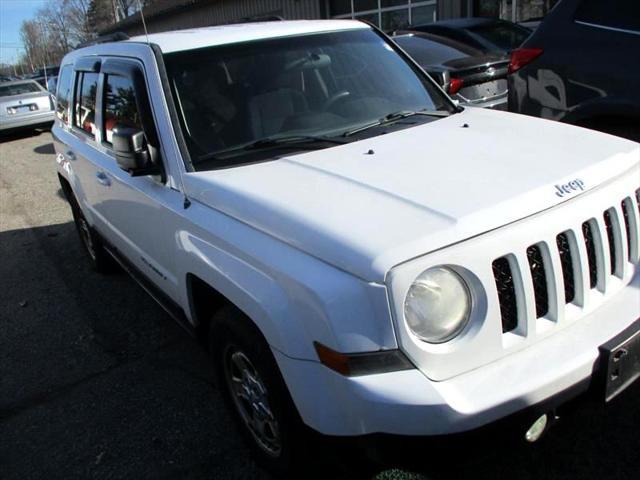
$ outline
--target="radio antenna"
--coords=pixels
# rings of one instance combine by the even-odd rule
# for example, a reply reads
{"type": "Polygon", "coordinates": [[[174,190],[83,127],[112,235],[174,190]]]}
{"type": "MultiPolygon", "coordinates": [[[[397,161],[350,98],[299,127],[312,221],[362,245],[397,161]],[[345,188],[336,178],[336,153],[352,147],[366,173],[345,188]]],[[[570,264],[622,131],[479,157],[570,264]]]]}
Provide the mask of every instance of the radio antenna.
{"type": "Polygon", "coordinates": [[[145,35],[147,40],[148,45],[150,46],[150,43],[145,18],[144,19],[143,7],[141,3],[141,0],[137,0],[138,5],[145,35]]]}
{"type": "MultiPolygon", "coordinates": [[[[181,169],[182,168],[178,168],[178,174],[184,200],[183,205],[184,209],[190,208],[191,202],[187,195],[185,186],[184,181],[183,173],[181,169]]],[[[141,0],[137,0],[137,5],[138,3],[141,18],[148,46],[153,50],[153,49],[149,40],[148,32],[144,16],[143,7],[141,3],[141,0]]]]}

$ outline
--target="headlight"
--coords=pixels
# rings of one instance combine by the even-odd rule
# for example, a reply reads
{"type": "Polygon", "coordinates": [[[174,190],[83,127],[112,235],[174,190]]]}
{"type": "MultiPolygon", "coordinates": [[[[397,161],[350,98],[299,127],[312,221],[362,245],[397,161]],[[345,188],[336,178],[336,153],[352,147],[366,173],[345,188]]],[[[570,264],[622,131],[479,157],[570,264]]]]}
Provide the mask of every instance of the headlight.
{"type": "Polygon", "coordinates": [[[421,339],[430,343],[442,343],[452,339],[460,333],[468,323],[471,307],[471,298],[468,286],[459,275],[447,267],[438,266],[428,269],[418,276],[411,286],[406,296],[404,304],[404,316],[407,323],[412,332],[421,339]]]}

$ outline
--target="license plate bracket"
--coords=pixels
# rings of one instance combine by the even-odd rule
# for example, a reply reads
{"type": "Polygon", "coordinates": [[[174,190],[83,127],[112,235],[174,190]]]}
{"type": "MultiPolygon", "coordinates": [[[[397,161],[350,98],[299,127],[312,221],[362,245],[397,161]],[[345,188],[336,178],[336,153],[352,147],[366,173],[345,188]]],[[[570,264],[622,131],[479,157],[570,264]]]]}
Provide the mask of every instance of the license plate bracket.
{"type": "Polygon", "coordinates": [[[609,341],[600,347],[600,366],[601,376],[604,386],[604,396],[605,402],[609,402],[629,386],[640,377],[640,319],[638,319],[631,326],[609,341]]]}

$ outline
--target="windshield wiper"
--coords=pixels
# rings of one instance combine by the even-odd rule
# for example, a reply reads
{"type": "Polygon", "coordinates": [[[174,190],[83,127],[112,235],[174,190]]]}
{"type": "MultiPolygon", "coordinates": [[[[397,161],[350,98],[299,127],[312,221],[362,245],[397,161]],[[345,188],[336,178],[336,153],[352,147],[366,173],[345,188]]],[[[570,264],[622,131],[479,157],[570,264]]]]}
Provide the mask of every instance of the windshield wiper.
{"type": "Polygon", "coordinates": [[[272,136],[259,139],[240,148],[244,150],[250,150],[276,146],[285,146],[289,145],[298,147],[302,144],[309,144],[324,143],[343,144],[348,143],[344,140],[337,139],[323,136],[303,135],[291,135],[289,136],[272,136]]]}
{"type": "Polygon", "coordinates": [[[415,116],[444,117],[448,117],[451,113],[448,111],[434,110],[430,110],[408,111],[405,110],[391,113],[374,122],[369,123],[343,133],[342,136],[347,137],[375,127],[389,124],[408,117],[415,116]]]}
{"type": "Polygon", "coordinates": [[[324,136],[302,135],[290,135],[288,136],[270,136],[262,138],[246,144],[215,152],[203,155],[199,157],[199,161],[214,160],[224,158],[228,155],[236,154],[240,152],[273,147],[288,147],[306,149],[315,149],[317,143],[322,143],[345,144],[349,141],[324,136]]]}

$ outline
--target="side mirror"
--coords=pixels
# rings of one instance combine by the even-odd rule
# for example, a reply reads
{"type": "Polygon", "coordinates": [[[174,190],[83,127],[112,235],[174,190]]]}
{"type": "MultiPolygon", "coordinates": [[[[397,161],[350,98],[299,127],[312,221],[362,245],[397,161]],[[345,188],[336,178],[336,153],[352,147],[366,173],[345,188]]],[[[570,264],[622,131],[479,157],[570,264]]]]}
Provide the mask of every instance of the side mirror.
{"type": "Polygon", "coordinates": [[[152,165],[150,153],[145,139],[144,132],[137,128],[116,124],[112,131],[112,143],[118,165],[122,169],[126,171],[133,176],[146,175],[158,173],[158,169],[152,165]]]}

